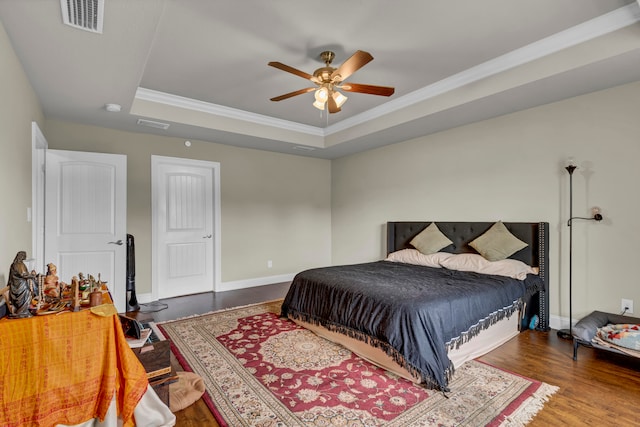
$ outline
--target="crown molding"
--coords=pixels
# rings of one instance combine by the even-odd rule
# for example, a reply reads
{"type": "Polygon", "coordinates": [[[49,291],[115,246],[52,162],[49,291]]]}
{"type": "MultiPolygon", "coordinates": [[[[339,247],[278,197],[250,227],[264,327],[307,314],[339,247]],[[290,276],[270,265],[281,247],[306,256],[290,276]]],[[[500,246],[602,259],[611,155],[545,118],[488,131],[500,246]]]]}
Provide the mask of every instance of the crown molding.
{"type": "Polygon", "coordinates": [[[205,113],[220,117],[249,122],[254,124],[267,126],[311,135],[324,137],[326,132],[321,128],[250,112],[238,109],[162,92],[145,88],[138,87],[135,95],[135,99],[157,103],[188,110],[196,111],[205,113]]]}
{"type": "Polygon", "coordinates": [[[198,111],[213,115],[315,136],[325,137],[371,121],[467,85],[497,74],[626,27],[640,21],[640,0],[633,3],[505,54],[402,96],[391,100],[383,104],[323,128],[312,126],[184,97],[139,87],[134,98],[188,110],[198,111]]]}
{"type": "Polygon", "coordinates": [[[325,135],[331,135],[411,106],[418,103],[459,88],[466,85],[544,57],[626,27],[640,21],[640,0],[636,0],[639,4],[633,3],[525,46],[441,80],[435,83],[389,101],[381,105],[328,126],[325,130],[325,135]]]}

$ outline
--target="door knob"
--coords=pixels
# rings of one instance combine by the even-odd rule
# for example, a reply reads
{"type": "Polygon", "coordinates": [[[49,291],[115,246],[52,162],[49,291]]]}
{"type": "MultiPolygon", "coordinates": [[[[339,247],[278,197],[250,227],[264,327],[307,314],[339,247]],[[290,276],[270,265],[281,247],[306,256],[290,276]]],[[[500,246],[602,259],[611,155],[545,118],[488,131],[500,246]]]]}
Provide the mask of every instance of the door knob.
{"type": "Polygon", "coordinates": [[[118,240],[114,242],[108,242],[108,244],[115,244],[121,246],[119,245],[123,245],[123,241],[122,240],[118,240]]]}
{"type": "Polygon", "coordinates": [[[212,234],[208,234],[210,235],[203,236],[203,239],[207,239],[212,238],[212,234]]]}

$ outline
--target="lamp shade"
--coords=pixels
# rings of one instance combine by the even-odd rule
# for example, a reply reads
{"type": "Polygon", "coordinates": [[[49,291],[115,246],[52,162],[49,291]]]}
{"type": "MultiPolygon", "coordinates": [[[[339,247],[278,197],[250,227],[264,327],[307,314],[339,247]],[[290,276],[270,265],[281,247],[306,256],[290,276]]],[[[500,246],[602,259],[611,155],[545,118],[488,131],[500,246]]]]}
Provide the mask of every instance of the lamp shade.
{"type": "Polygon", "coordinates": [[[325,86],[321,87],[315,91],[315,98],[317,102],[325,103],[328,99],[328,90],[325,86]]]}
{"type": "Polygon", "coordinates": [[[312,105],[316,108],[320,110],[324,110],[325,108],[325,102],[321,102],[317,100],[315,101],[314,101],[312,105]]]}
{"type": "Polygon", "coordinates": [[[339,108],[345,103],[348,98],[339,92],[338,91],[334,91],[332,95],[332,96],[336,103],[338,108],[339,108]]]}

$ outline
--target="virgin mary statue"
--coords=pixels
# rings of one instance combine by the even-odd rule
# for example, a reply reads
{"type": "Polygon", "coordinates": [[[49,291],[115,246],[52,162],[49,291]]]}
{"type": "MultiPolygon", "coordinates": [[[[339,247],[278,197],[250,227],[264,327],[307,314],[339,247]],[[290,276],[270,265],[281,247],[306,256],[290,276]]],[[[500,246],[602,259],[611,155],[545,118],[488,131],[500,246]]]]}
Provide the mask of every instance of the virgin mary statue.
{"type": "Polygon", "coordinates": [[[24,262],[26,255],[26,251],[20,251],[17,254],[10,268],[9,281],[9,299],[13,309],[9,317],[16,318],[23,318],[32,316],[29,309],[33,295],[34,289],[37,286],[35,282],[35,274],[29,272],[24,262]]]}

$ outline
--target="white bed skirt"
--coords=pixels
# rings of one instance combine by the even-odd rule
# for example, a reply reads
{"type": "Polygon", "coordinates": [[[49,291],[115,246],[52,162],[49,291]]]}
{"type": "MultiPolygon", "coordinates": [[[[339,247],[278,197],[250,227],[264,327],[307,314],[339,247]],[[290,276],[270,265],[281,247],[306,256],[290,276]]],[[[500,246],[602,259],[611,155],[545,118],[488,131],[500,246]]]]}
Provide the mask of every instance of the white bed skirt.
{"type": "MultiPolygon", "coordinates": [[[[515,314],[508,318],[504,318],[489,327],[456,349],[448,350],[448,356],[456,369],[467,361],[481,356],[491,351],[518,335],[519,316],[515,314]]],[[[416,383],[421,383],[420,378],[412,374],[397,363],[381,349],[370,346],[363,342],[336,332],[330,331],[323,327],[298,320],[290,319],[299,325],[330,341],[340,344],[347,348],[362,358],[395,374],[416,383]]]]}

